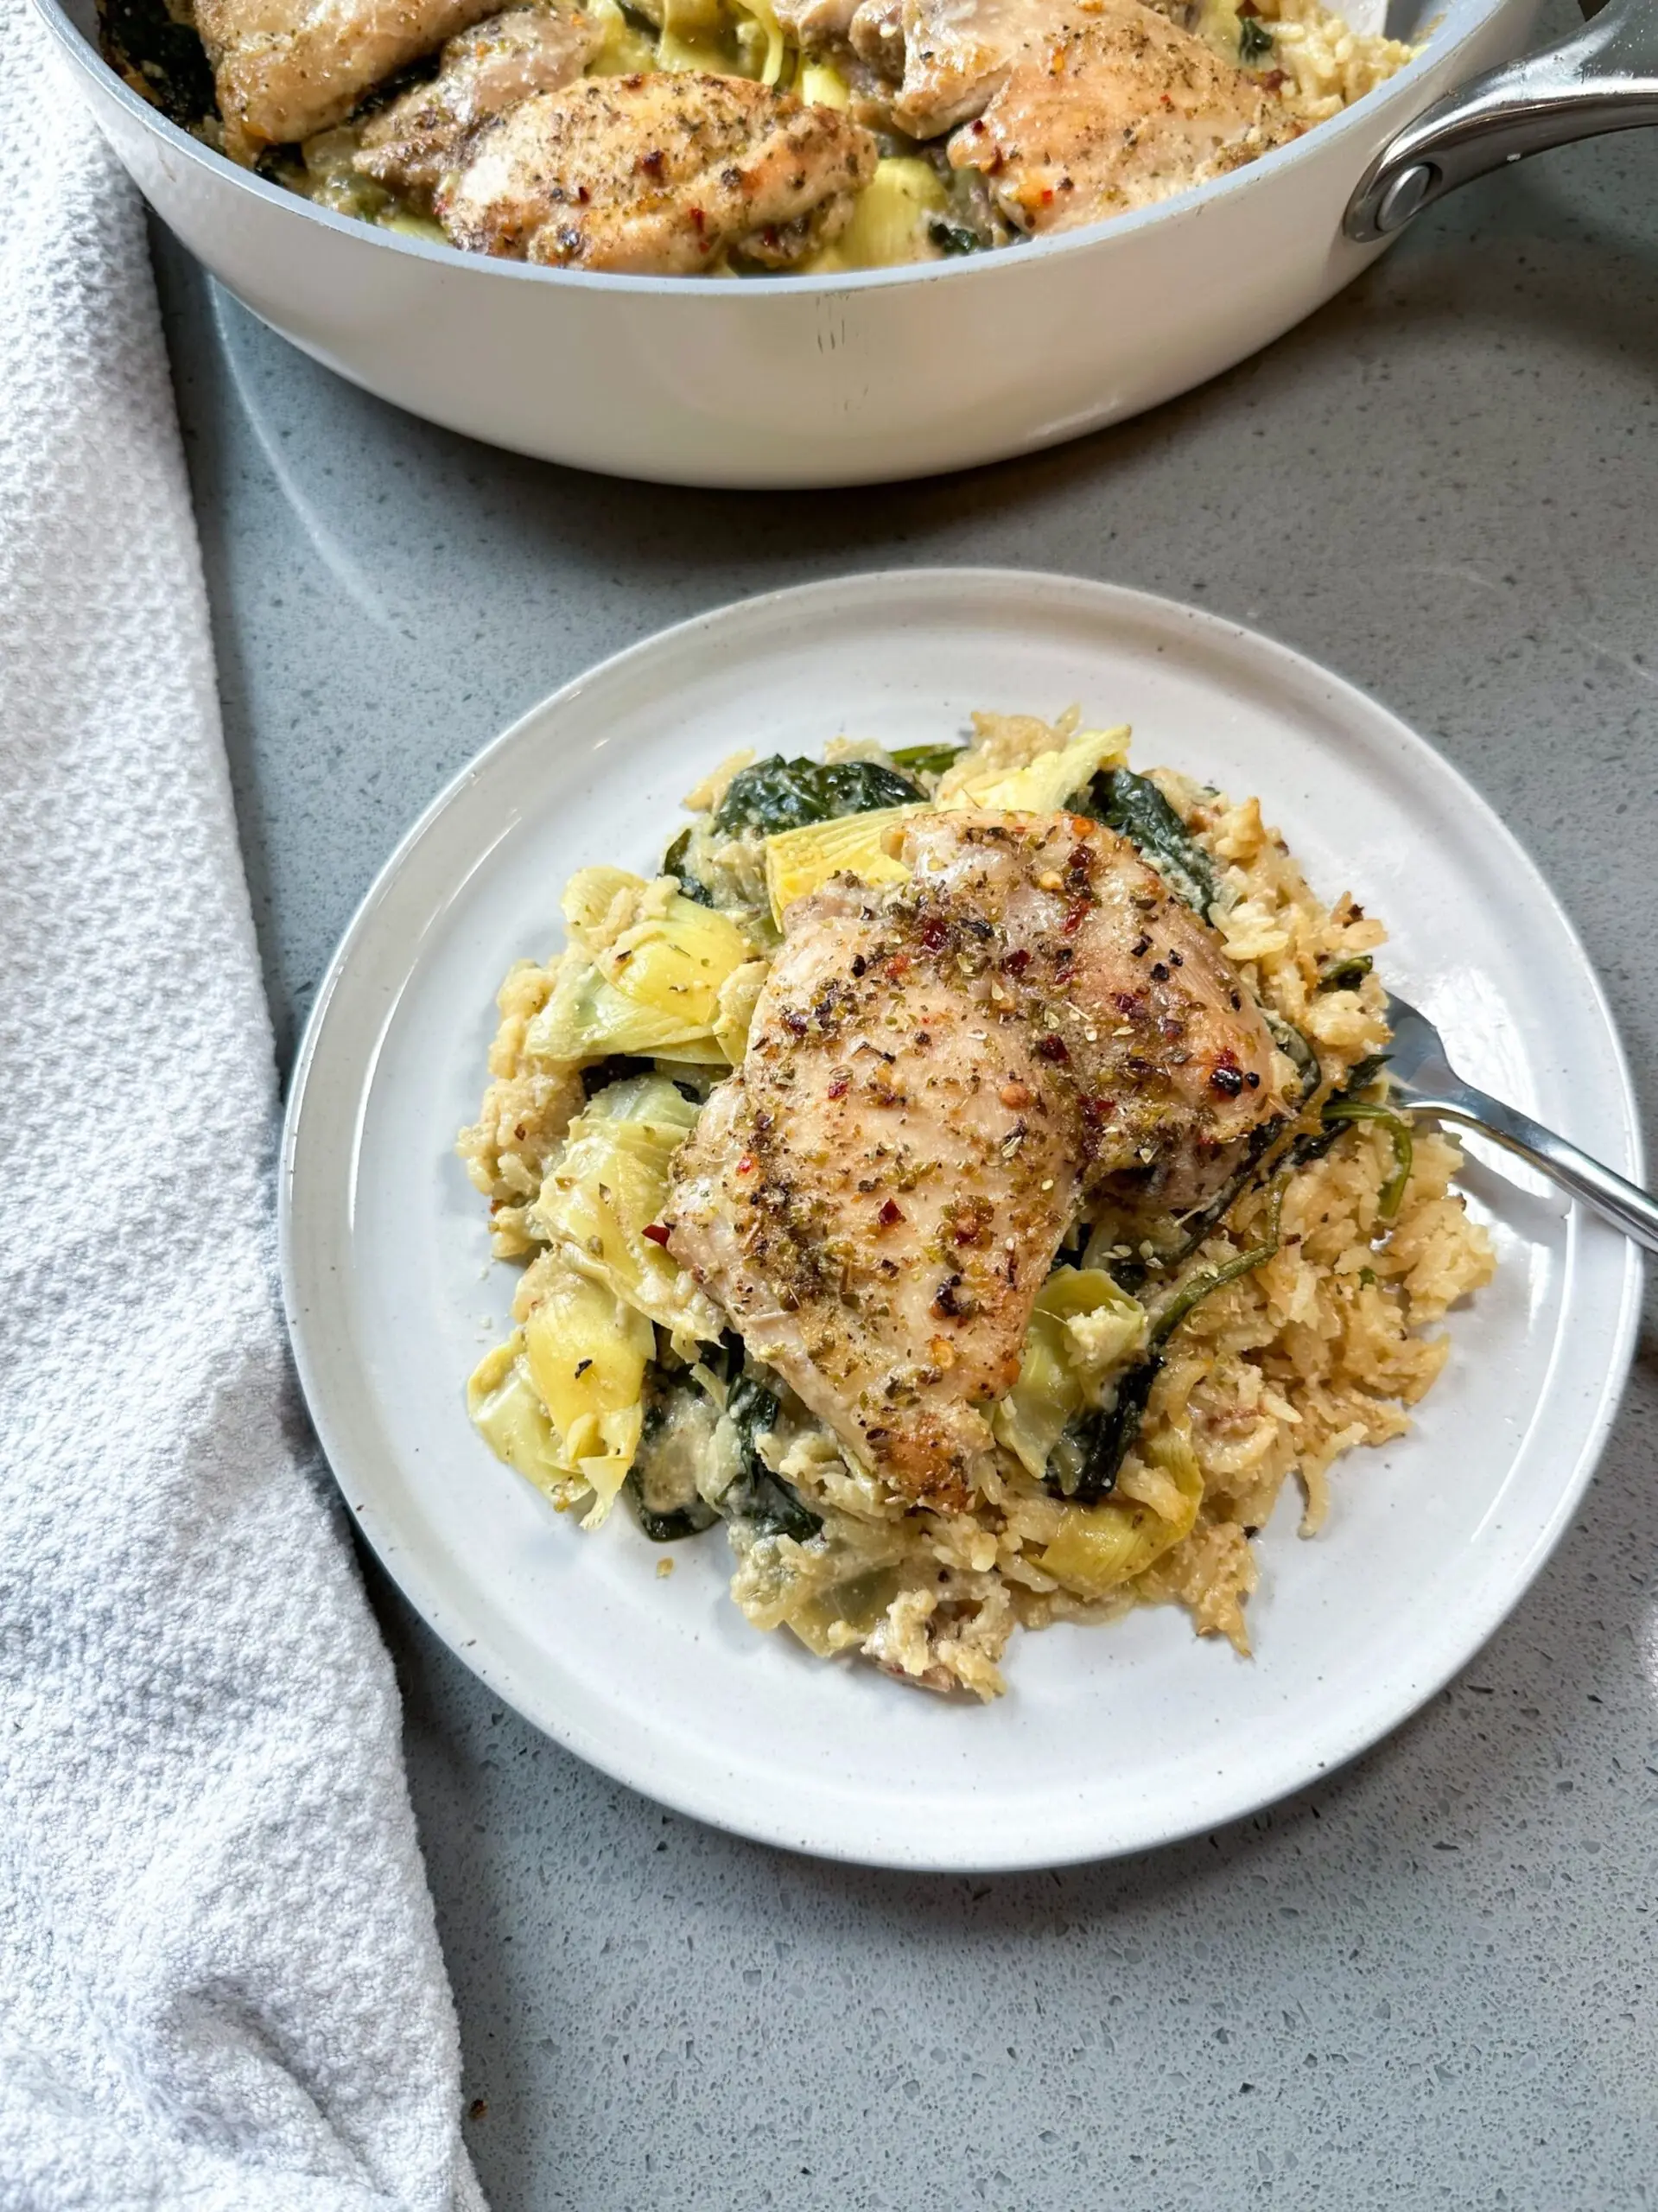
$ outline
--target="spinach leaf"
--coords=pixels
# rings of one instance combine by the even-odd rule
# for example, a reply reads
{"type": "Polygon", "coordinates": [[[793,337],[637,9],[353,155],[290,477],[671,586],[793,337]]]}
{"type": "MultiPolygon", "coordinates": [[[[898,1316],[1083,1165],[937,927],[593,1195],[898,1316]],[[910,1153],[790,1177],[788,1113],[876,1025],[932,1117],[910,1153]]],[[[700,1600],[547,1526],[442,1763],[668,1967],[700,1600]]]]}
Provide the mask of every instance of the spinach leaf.
{"type": "Polygon", "coordinates": [[[733,779],[714,818],[715,828],[733,836],[749,830],[769,836],[807,824],[923,800],[926,795],[918,784],[878,763],[857,760],[819,764],[801,758],[789,762],[777,754],[740,771],[733,779]]]}
{"type": "Polygon", "coordinates": [[[1344,1086],[1327,1099],[1322,1110],[1319,1127],[1296,1138],[1286,1155],[1289,1164],[1297,1167],[1327,1153],[1347,1123],[1341,1109],[1356,1101],[1374,1084],[1385,1064],[1387,1055],[1375,1055],[1356,1063],[1344,1086]]]}
{"type": "Polygon", "coordinates": [[[931,745],[921,745],[893,751],[890,756],[896,766],[907,773],[942,773],[961,759],[965,747],[941,743],[931,745]]]}
{"type": "Polygon", "coordinates": [[[1319,993],[1356,988],[1373,971],[1374,961],[1369,953],[1334,957],[1321,966],[1317,988],[1319,993]]]}
{"type": "Polygon", "coordinates": [[[928,224],[928,236],[931,244],[945,255],[950,257],[968,254],[984,250],[993,243],[971,228],[936,217],[928,224]]]}
{"type": "Polygon", "coordinates": [[[654,1543],[675,1542],[703,1532],[719,1517],[700,1496],[696,1482],[697,1462],[713,1436],[717,1411],[687,1370],[669,1373],[653,1361],[645,1372],[641,1440],[624,1487],[642,1532],[654,1543]]]}
{"type": "Polygon", "coordinates": [[[1125,767],[1096,773],[1080,810],[1092,815],[1134,844],[1143,858],[1160,874],[1171,890],[1207,919],[1218,895],[1213,861],[1154,783],[1125,767]]]}
{"type": "Polygon", "coordinates": [[[627,1476],[625,1486],[640,1529],[651,1543],[677,1542],[703,1533],[715,1524],[719,1516],[699,1498],[692,1504],[659,1512],[645,1503],[637,1468],[627,1476]]]}
{"type": "Polygon", "coordinates": [[[766,1467],[758,1448],[757,1439],[775,1426],[779,1408],[777,1395],[751,1376],[740,1375],[729,1389],[726,1411],[736,1427],[742,1449],[742,1469],[720,1501],[723,1518],[740,1521],[762,1535],[785,1535],[804,1543],[822,1529],[822,1519],[803,1503],[794,1488],[766,1467]]]}
{"type": "Polygon", "coordinates": [[[1242,16],[1239,34],[1239,54],[1241,62],[1245,68],[1253,67],[1274,52],[1274,37],[1255,14],[1242,16]]]}
{"type": "Polygon", "coordinates": [[[1078,1424],[1075,1434],[1082,1452],[1081,1468],[1070,1489],[1050,1479],[1047,1485],[1054,1493],[1075,1503],[1096,1503],[1112,1494],[1123,1460],[1139,1433],[1152,1387],[1163,1363],[1160,1357],[1147,1357],[1127,1372],[1117,1385],[1111,1402],[1078,1424]]]}
{"type": "Polygon", "coordinates": [[[777,1395],[755,1377],[743,1373],[743,1345],[733,1332],[716,1347],[706,1348],[705,1361],[714,1371],[729,1378],[724,1410],[738,1432],[740,1470],[715,1507],[706,1502],[696,1487],[697,1473],[713,1444],[721,1409],[688,1370],[665,1370],[654,1361],[646,1370],[640,1443],[624,1488],[643,1532],[652,1542],[672,1542],[703,1532],[719,1519],[742,1523],[752,1535],[785,1535],[804,1543],[823,1525],[791,1484],[766,1467],[757,1440],[774,1427],[780,1409],[777,1395]]]}
{"type": "Polygon", "coordinates": [[[589,1101],[610,1085],[652,1071],[653,1062],[648,1058],[620,1054],[613,1054],[581,1069],[580,1077],[584,1099],[589,1101]]]}
{"type": "Polygon", "coordinates": [[[682,896],[708,907],[715,906],[712,892],[688,868],[688,855],[693,831],[687,827],[671,842],[664,853],[661,872],[677,878],[682,896]]]}

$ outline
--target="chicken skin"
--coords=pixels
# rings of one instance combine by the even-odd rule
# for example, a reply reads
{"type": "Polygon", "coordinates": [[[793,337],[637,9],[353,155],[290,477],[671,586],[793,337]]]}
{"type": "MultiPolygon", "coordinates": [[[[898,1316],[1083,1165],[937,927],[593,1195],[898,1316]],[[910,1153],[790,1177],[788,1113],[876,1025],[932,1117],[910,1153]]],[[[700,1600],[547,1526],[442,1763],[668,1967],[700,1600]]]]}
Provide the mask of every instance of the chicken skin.
{"type": "Polygon", "coordinates": [[[515,8],[487,18],[444,44],[436,76],[395,100],[372,118],[363,130],[354,167],[378,181],[428,205],[444,174],[456,165],[467,135],[484,121],[516,106],[537,92],[555,91],[579,78],[600,41],[596,22],[578,9],[561,5],[515,8]]]}
{"type": "Polygon", "coordinates": [[[1097,0],[1095,7],[1013,60],[982,112],[956,132],[948,149],[953,167],[982,171],[1002,212],[1020,228],[1035,233],[1095,221],[1156,201],[1259,156],[1294,133],[1280,102],[1258,81],[1140,0],[1097,0]]]}
{"type": "Polygon", "coordinates": [[[750,80],[691,71],[586,79],[556,92],[537,95],[474,133],[458,174],[446,178],[435,200],[439,219],[454,244],[474,251],[581,269],[653,274],[696,274],[733,251],[766,267],[788,267],[835,236],[850,216],[855,194],[874,175],[875,140],[840,111],[810,105],[750,80]]]}
{"type": "Polygon", "coordinates": [[[775,1369],[855,1454],[908,1499],[960,1509],[992,1448],[987,1411],[1015,1382],[1032,1303],[1079,1203],[1122,1189],[1139,1205],[1153,1181],[1166,1205],[1196,1205],[1218,1188],[1259,1126],[1282,1115],[1287,1066],[1213,933],[1112,830],[1070,815],[1020,817],[969,811],[917,816],[905,835],[911,881],[880,892],[841,878],[795,903],[757,1009],[743,1067],[716,1090],[675,1164],[669,1247],[727,1313],[754,1355],[775,1369]]]}

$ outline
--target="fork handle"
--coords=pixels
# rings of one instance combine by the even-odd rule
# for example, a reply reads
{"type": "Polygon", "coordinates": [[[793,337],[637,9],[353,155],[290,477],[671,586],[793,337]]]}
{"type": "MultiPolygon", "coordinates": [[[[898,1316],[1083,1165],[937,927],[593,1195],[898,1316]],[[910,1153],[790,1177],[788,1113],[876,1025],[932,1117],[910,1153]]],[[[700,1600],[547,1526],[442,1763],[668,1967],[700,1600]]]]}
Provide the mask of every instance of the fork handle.
{"type": "Polygon", "coordinates": [[[1658,1201],[1565,1139],[1506,1104],[1470,1087],[1436,1097],[1406,1101],[1412,1114],[1426,1114],[1473,1128],[1534,1166],[1646,1249],[1658,1251],[1658,1201]]]}

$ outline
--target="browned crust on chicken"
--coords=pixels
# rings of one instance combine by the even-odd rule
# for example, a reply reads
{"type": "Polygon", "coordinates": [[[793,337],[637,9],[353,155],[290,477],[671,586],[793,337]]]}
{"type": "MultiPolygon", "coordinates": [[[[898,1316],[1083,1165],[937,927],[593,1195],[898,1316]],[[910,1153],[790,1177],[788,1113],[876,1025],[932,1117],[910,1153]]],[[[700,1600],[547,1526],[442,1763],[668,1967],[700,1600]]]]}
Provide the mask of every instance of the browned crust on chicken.
{"type": "Polygon", "coordinates": [[[983,113],[957,130],[948,149],[953,167],[981,170],[1009,220],[1032,232],[1075,226],[1147,205],[1251,161],[1295,134],[1296,127],[1270,90],[1140,0],[1096,0],[1093,13],[1026,50],[1013,61],[983,113]]]}
{"type": "Polygon", "coordinates": [[[601,41],[599,28],[577,7],[548,5],[514,8],[481,21],[444,44],[437,73],[372,116],[362,130],[354,166],[377,181],[428,204],[446,171],[455,166],[467,134],[488,118],[507,111],[537,92],[555,91],[579,78],[601,41]]]}
{"type": "Polygon", "coordinates": [[[493,10],[499,0],[327,0],[302,9],[292,0],[196,0],[194,19],[214,74],[227,154],[250,165],[267,146],[299,141],[343,121],[370,89],[493,10]]]}
{"type": "Polygon", "coordinates": [[[590,79],[533,99],[482,128],[472,140],[461,170],[436,194],[437,214],[454,243],[468,249],[557,265],[636,273],[689,274],[708,269],[729,251],[770,266],[788,266],[835,235],[849,217],[854,196],[874,174],[875,140],[845,116],[746,79],[687,71],[590,79]]]}
{"type": "Polygon", "coordinates": [[[754,1356],[773,1367],[863,1460],[912,1499],[953,1510],[968,1503],[991,1442],[985,1409],[1016,1380],[1032,1305],[1081,1197],[1121,1184],[1132,1199],[1159,1176],[1190,1205],[1218,1186],[1256,1127],[1282,1112],[1281,1065],[1262,1019],[1209,930],[1113,832],[1077,817],[918,816],[905,837],[912,881],[882,893],[841,879],[796,904],[755,1015],[744,1066],[715,1092],[675,1165],[670,1247],[728,1315],[754,1356]]]}

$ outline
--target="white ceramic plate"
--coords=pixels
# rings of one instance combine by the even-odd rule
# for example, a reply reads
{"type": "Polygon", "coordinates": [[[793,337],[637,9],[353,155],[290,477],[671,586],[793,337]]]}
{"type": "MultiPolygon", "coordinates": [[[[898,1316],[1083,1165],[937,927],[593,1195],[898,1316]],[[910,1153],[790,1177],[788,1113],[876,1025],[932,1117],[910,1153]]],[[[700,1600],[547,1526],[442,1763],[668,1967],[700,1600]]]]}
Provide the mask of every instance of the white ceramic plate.
{"type": "Polygon", "coordinates": [[[756,1838],[819,1853],[913,1868],[981,1870],[1051,1864],[1142,1848],[1228,1821],[1310,1781],[1375,1742],[1461,1667],[1515,1603],[1565,1527],[1604,1439],[1629,1358],[1639,1279],[1634,1248],[1544,1190],[1473,1166],[1468,1183],[1501,1248],[1496,1282],[1453,1322],[1454,1357],[1407,1441],[1342,1463],[1325,1534],[1301,1542],[1290,1492],[1260,1541],[1251,1662],[1193,1636],[1184,1612],[1145,1610],[1115,1625],[1015,1637],[1007,1698],[988,1709],[943,1701],[753,1630],[724,1597],[729,1556],[720,1533],[676,1549],[671,1579],[624,1512],[589,1538],[492,1457],[467,1421],[461,1386],[480,1352],[504,1331],[514,1274],[488,1264],[482,1208],[450,1148],[481,1087],[496,986],[511,959],[559,943],[558,893],[574,868],[606,859],[651,868],[688,786],[736,746],[814,753],[841,731],[899,744],[954,736],[975,707],[1132,720],[1140,765],[1168,762],[1263,801],[1325,895],[1350,887],[1392,927],[1388,976],[1439,1020],[1465,1073],[1636,1176],[1640,1147],[1625,1064],[1592,969],[1554,897],[1492,812],[1423,741],[1358,692],[1288,651],[1214,617],[1147,595],[1062,577],[951,569],[857,576],[753,600],[668,631],[569,685],[487,748],[412,830],[367,898],[327,976],[297,1069],[284,1146],[283,1274],[302,1377],[325,1448],[369,1541],[437,1632],[509,1703],[581,1756],[665,1803],[756,1838]]]}

